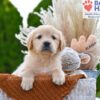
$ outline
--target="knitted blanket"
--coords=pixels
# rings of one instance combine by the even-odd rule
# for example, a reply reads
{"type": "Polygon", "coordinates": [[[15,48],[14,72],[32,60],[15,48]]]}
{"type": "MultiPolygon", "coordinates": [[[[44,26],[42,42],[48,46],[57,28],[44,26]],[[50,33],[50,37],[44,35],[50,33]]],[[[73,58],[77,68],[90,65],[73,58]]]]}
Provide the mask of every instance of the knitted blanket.
{"type": "MultiPolygon", "coordinates": [[[[15,99],[13,100],[62,100],[65,96],[69,94],[74,87],[78,81],[79,79],[84,78],[84,75],[80,74],[81,75],[66,76],[66,83],[62,86],[58,86],[52,83],[52,80],[50,76],[45,75],[41,75],[37,77],[36,76],[36,81],[34,83],[33,89],[29,91],[26,91],[28,92],[22,90],[20,86],[21,82],[21,78],[13,75],[7,74],[0,74],[0,89],[9,97],[13,99],[10,99],[2,99],[3,100],[11,100],[15,99]]],[[[0,100],[1,100],[1,99],[0,97],[0,100]]]]}

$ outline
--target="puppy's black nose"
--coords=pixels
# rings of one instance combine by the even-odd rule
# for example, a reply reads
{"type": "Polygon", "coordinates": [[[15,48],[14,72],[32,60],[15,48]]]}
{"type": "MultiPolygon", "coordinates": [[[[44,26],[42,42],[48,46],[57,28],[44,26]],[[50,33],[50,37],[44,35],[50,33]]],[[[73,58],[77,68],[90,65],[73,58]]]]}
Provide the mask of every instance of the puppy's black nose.
{"type": "Polygon", "coordinates": [[[50,42],[44,42],[44,46],[47,47],[51,46],[50,45],[50,42]]]}

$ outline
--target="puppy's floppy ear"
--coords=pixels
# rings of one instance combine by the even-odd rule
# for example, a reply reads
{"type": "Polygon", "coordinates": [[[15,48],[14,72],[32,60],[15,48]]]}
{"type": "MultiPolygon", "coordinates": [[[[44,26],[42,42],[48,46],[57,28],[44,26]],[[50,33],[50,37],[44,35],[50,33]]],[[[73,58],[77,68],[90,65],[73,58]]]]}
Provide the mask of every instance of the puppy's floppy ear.
{"type": "Polygon", "coordinates": [[[27,41],[27,46],[28,50],[32,50],[33,48],[33,32],[29,33],[29,35],[27,41]]]}
{"type": "Polygon", "coordinates": [[[59,31],[60,38],[59,49],[62,50],[63,50],[66,45],[65,39],[62,32],[59,31]]]}

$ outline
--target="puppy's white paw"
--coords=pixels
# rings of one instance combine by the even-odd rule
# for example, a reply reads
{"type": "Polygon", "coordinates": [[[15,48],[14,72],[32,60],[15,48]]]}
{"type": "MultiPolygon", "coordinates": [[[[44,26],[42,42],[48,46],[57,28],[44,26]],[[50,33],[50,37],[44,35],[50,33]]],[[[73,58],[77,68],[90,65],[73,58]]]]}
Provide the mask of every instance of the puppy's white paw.
{"type": "Polygon", "coordinates": [[[60,73],[54,74],[53,77],[53,82],[57,85],[63,85],[65,82],[65,76],[64,72],[62,72],[60,73]]]}
{"type": "Polygon", "coordinates": [[[34,79],[32,78],[22,78],[21,86],[23,90],[27,91],[33,88],[34,79]]]}

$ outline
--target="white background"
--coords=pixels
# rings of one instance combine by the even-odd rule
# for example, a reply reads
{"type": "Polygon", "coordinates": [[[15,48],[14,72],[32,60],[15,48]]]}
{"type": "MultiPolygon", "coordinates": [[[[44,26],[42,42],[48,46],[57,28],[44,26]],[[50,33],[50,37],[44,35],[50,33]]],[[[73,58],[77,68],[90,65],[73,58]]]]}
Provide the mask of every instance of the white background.
{"type": "Polygon", "coordinates": [[[20,14],[23,18],[23,24],[25,28],[27,26],[27,22],[28,14],[33,11],[33,10],[38,4],[41,0],[10,0],[13,5],[17,8],[20,13],[20,14]]]}

